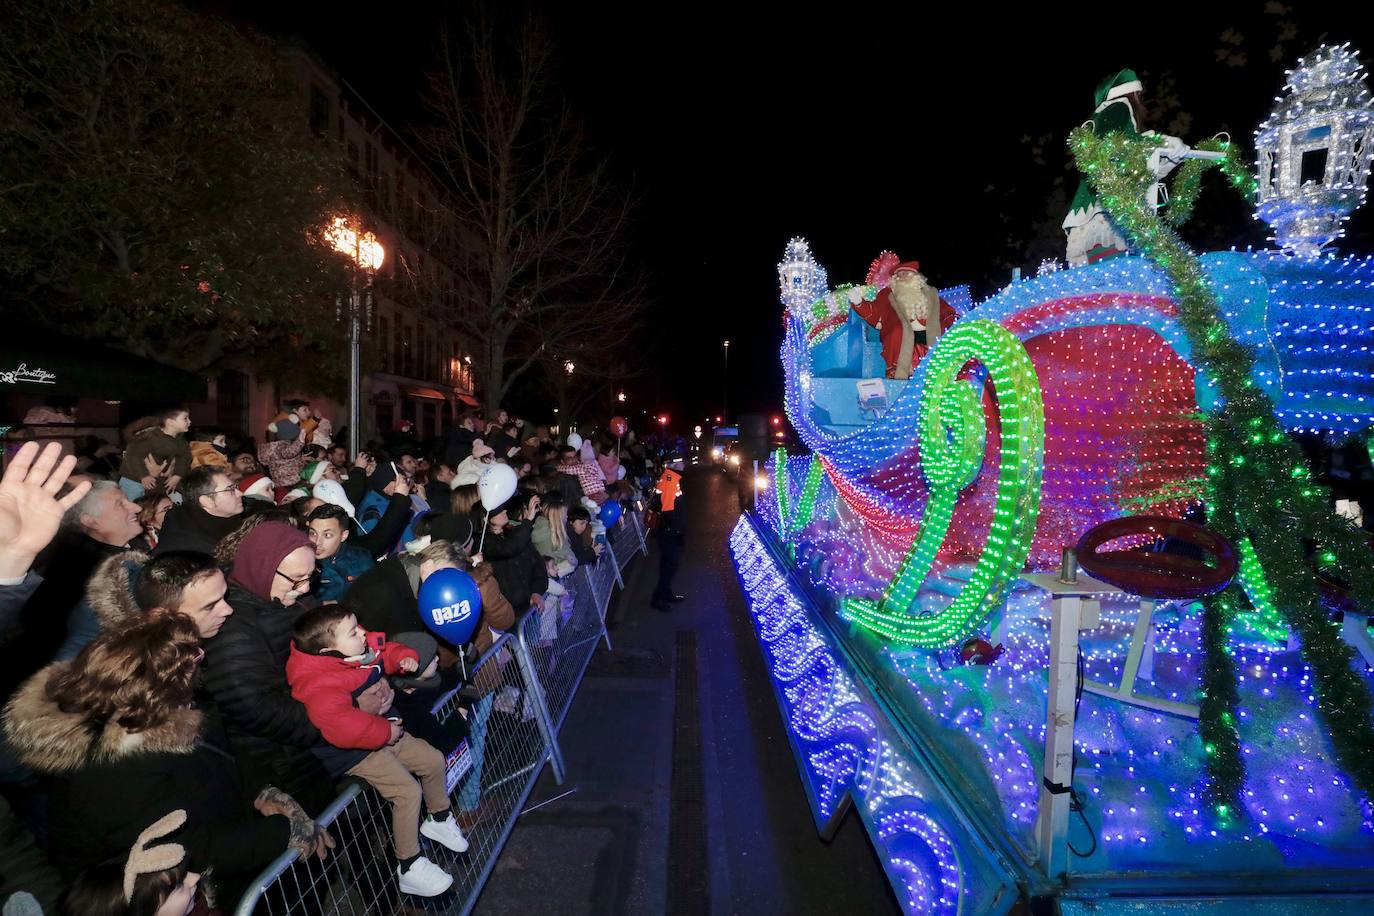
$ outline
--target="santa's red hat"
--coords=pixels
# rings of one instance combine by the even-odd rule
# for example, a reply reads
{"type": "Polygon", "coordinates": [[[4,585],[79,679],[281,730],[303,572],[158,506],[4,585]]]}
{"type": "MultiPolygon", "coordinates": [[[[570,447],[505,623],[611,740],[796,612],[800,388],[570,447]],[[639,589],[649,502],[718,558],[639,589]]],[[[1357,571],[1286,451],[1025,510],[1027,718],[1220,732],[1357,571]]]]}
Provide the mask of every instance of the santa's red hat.
{"type": "Polygon", "coordinates": [[[273,481],[264,474],[251,474],[245,476],[239,481],[238,486],[243,495],[273,501],[273,481]]]}
{"type": "Polygon", "coordinates": [[[920,266],[918,261],[906,261],[898,264],[893,268],[892,272],[895,276],[896,272],[907,271],[920,272],[920,266]]]}

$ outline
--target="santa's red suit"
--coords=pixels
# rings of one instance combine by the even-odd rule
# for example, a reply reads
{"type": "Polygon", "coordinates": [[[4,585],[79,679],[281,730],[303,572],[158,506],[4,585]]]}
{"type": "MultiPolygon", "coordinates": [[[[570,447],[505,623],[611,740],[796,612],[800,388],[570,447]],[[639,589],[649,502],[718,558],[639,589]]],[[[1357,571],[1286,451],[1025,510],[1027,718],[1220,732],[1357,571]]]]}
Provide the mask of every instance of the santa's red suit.
{"type": "MultiPolygon", "coordinates": [[[[914,327],[906,321],[893,302],[890,287],[884,287],[871,302],[862,300],[853,310],[866,322],[879,329],[883,357],[889,378],[908,377],[929,349],[925,332],[924,317],[917,317],[914,327]],[[905,376],[899,374],[901,355],[906,328],[913,335],[911,364],[905,376]]],[[[957,317],[957,313],[941,297],[940,302],[940,319],[941,331],[947,330],[957,317]]]]}

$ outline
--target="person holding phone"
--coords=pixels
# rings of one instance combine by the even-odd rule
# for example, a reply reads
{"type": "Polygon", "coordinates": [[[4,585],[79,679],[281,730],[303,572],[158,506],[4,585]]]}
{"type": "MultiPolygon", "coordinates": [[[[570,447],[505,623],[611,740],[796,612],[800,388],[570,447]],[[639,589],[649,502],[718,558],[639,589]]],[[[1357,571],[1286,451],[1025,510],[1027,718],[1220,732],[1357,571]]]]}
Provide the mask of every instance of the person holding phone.
{"type": "MultiPolygon", "coordinates": [[[[542,605],[542,596],[548,586],[547,569],[543,558],[535,548],[532,541],[533,520],[539,513],[540,497],[530,491],[518,491],[509,501],[486,518],[487,530],[481,552],[486,562],[490,563],[503,594],[518,613],[529,607],[542,605]]],[[[474,514],[481,512],[480,507],[474,507],[474,514]]]]}

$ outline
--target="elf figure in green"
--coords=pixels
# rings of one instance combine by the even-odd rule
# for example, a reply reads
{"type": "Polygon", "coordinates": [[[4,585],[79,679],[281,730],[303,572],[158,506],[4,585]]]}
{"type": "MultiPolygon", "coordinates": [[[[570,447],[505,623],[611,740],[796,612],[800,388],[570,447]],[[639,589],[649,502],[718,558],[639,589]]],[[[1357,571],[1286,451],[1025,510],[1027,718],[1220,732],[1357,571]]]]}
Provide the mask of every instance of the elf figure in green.
{"type": "MultiPolygon", "coordinates": [[[[1097,89],[1095,96],[1096,105],[1092,121],[1094,133],[1099,136],[1123,130],[1133,137],[1149,136],[1164,140],[1164,145],[1151,156],[1150,167],[1161,180],[1181,161],[1187,148],[1179,138],[1141,130],[1145,117],[1142,83],[1133,70],[1125,69],[1104,81],[1097,89]]],[[[1089,182],[1082,178],[1063,224],[1067,237],[1067,261],[1071,268],[1127,252],[1129,246],[1123,234],[1101,207],[1089,182]]],[[[1157,206],[1161,185],[1155,183],[1150,192],[1150,204],[1157,206]]]]}

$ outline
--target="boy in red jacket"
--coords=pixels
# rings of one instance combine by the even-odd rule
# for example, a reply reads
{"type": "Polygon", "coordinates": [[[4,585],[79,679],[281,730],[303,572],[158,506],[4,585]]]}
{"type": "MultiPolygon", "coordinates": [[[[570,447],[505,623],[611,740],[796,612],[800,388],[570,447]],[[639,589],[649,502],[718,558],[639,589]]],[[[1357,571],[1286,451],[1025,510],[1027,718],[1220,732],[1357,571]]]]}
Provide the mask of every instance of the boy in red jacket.
{"type": "Polygon", "coordinates": [[[393,830],[400,888],[403,892],[428,897],[443,893],[452,885],[453,877],[420,853],[420,834],[456,852],[465,852],[469,845],[450,813],[450,803],[445,788],[445,757],[433,746],[404,732],[399,720],[366,713],[355,705],[354,699],[384,675],[417,672],[418,652],[400,643],[387,643],[383,634],[364,631],[347,605],[331,604],[309,610],[297,619],[286,673],[294,698],[305,706],[310,720],[334,748],[372,751],[346,771],[365,780],[393,805],[393,830]],[[417,830],[422,796],[430,814],[417,830]]]}

